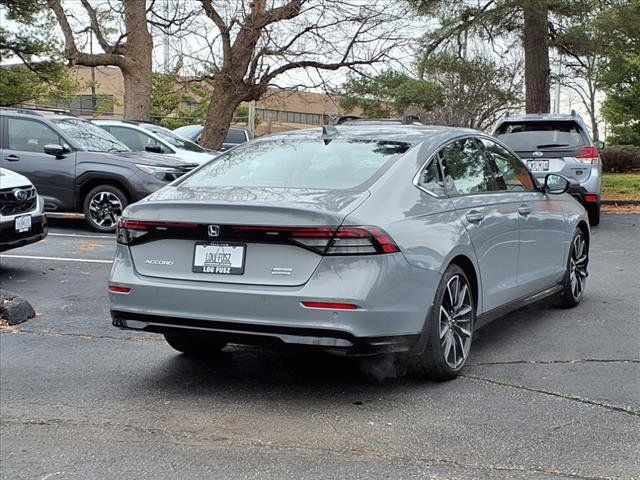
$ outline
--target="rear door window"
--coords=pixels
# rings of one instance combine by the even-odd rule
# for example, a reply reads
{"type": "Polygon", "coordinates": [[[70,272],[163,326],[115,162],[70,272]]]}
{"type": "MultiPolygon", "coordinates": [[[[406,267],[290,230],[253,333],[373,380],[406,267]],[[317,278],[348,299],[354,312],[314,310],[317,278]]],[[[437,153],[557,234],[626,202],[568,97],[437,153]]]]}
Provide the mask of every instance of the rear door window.
{"type": "Polygon", "coordinates": [[[574,121],[519,121],[517,122],[506,122],[500,125],[495,133],[496,137],[516,151],[529,151],[553,149],[574,149],[589,145],[588,137],[579,124],[574,121]]]}
{"type": "Polygon", "coordinates": [[[439,155],[445,174],[445,183],[450,193],[459,195],[499,191],[492,173],[478,145],[472,137],[463,139],[454,141],[448,144],[439,151],[439,155]]]}

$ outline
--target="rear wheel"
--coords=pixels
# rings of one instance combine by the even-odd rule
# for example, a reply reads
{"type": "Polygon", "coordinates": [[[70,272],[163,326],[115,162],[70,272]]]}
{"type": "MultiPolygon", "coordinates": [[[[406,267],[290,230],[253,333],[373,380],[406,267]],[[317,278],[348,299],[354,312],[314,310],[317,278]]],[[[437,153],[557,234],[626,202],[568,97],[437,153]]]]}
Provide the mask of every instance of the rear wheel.
{"type": "Polygon", "coordinates": [[[588,214],[589,222],[591,226],[597,226],[600,222],[600,212],[601,206],[600,202],[596,202],[596,203],[588,205],[586,209],[588,214]]]}
{"type": "Polygon", "coordinates": [[[84,199],[83,209],[87,223],[95,230],[100,232],[109,233],[116,231],[117,222],[128,202],[126,195],[117,187],[110,185],[99,185],[91,190],[84,199]]]}
{"type": "Polygon", "coordinates": [[[427,319],[428,339],[424,352],[420,355],[414,358],[414,365],[418,373],[432,380],[441,381],[452,379],[456,377],[465,365],[470,350],[475,320],[475,306],[470,284],[463,270],[458,265],[450,265],[445,272],[437,290],[429,318],[427,319]]]}
{"type": "Polygon", "coordinates": [[[561,294],[561,306],[568,308],[577,306],[582,298],[588,274],[587,272],[588,258],[588,246],[584,232],[579,227],[575,232],[573,237],[564,284],[564,288],[561,294]]]}
{"type": "Polygon", "coordinates": [[[166,334],[164,336],[169,345],[176,350],[190,356],[199,357],[208,357],[213,356],[221,351],[227,344],[227,343],[208,335],[188,335],[166,334]]]}

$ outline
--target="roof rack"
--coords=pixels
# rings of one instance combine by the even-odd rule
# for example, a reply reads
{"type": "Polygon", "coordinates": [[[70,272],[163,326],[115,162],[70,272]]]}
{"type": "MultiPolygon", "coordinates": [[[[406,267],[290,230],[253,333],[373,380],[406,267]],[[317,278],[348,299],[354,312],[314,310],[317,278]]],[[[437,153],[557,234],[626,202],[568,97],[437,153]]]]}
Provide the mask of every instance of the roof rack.
{"type": "Polygon", "coordinates": [[[32,107],[34,108],[26,107],[0,107],[0,111],[8,111],[25,114],[37,116],[44,116],[41,112],[53,113],[54,114],[62,115],[77,116],[69,110],[51,107],[32,107]]]}

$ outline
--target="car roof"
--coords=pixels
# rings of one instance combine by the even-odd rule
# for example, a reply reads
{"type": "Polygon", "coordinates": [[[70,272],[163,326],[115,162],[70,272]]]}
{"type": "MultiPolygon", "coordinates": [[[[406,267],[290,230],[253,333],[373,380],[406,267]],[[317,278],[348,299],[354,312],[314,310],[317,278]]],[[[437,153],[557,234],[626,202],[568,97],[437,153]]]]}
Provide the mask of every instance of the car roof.
{"type": "MultiPolygon", "coordinates": [[[[356,125],[341,125],[331,126],[337,133],[336,138],[342,138],[368,140],[380,140],[404,142],[414,144],[428,140],[437,139],[443,141],[466,135],[486,135],[485,133],[472,129],[456,127],[440,126],[409,125],[391,124],[363,123],[356,125]]],[[[281,133],[261,137],[258,141],[263,140],[312,139],[317,139],[326,130],[322,128],[312,128],[281,133]]]]}
{"type": "Polygon", "coordinates": [[[561,113],[528,114],[514,115],[504,116],[499,119],[497,123],[516,122],[546,121],[574,121],[582,123],[583,119],[579,114],[572,112],[571,114],[561,113]]]}
{"type": "Polygon", "coordinates": [[[23,118],[52,120],[55,119],[64,119],[85,120],[76,116],[69,112],[62,110],[46,110],[0,107],[0,115],[8,115],[21,117],[23,118]]]}

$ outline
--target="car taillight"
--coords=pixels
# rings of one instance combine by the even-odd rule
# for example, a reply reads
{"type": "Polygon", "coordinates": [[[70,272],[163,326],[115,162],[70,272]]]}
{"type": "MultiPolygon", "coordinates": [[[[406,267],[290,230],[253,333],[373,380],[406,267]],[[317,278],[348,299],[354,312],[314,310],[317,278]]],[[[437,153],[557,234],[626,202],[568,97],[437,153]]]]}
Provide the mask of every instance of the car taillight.
{"type": "Polygon", "coordinates": [[[580,150],[581,154],[576,156],[575,158],[582,163],[597,164],[600,162],[600,158],[598,150],[595,146],[589,146],[585,147],[581,147],[580,150]]]}
{"type": "Polygon", "coordinates": [[[355,227],[341,227],[337,228],[327,227],[274,227],[238,226],[231,227],[234,234],[243,237],[250,235],[257,240],[264,241],[271,239],[281,241],[287,241],[297,244],[322,255],[354,255],[396,253],[400,251],[398,246],[388,234],[378,227],[361,226],[355,227]]]}
{"type": "Polygon", "coordinates": [[[359,306],[352,304],[345,303],[325,302],[302,302],[302,305],[307,308],[321,309],[342,310],[357,310],[359,306]]]}
{"type": "Polygon", "coordinates": [[[163,232],[187,229],[197,229],[199,225],[190,223],[167,222],[132,220],[121,217],[118,222],[116,237],[117,243],[129,245],[136,240],[143,237],[152,232],[163,232]]]}

